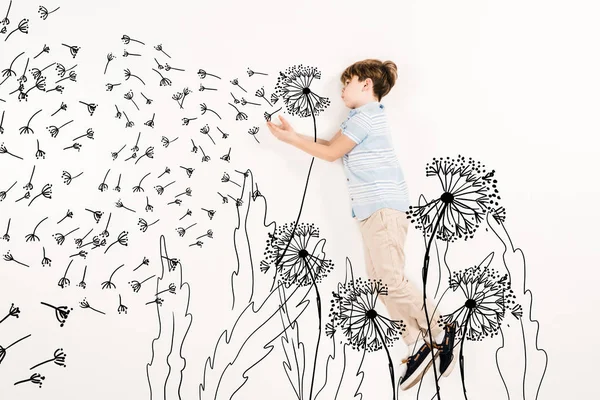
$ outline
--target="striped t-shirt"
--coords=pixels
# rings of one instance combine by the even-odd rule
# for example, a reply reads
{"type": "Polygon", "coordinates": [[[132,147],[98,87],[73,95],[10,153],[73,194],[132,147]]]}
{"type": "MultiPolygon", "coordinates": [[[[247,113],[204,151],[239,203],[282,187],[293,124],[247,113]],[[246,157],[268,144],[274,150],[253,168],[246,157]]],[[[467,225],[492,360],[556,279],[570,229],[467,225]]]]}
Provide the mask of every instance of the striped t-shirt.
{"type": "Polygon", "coordinates": [[[343,156],[343,164],[348,186],[352,209],[352,217],[362,221],[380,208],[391,208],[401,211],[408,211],[409,203],[409,193],[399,161],[395,153],[384,105],[377,101],[373,101],[351,110],[347,118],[340,126],[342,133],[358,144],[348,153],[343,156]]]}

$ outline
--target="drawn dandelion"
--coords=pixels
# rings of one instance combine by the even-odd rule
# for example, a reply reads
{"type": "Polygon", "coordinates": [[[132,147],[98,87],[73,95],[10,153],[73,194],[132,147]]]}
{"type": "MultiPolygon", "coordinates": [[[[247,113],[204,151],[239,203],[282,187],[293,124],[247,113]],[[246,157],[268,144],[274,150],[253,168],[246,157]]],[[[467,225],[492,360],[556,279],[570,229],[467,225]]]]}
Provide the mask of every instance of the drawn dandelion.
{"type": "Polygon", "coordinates": [[[239,111],[235,105],[229,103],[227,104],[231,105],[237,112],[235,120],[237,121],[246,120],[248,119],[247,113],[246,115],[244,112],[239,111]]]}
{"type": "Polygon", "coordinates": [[[27,18],[23,18],[19,23],[17,27],[6,36],[5,41],[7,41],[10,36],[15,32],[18,31],[25,34],[28,34],[28,24],[29,20],[27,18]]]}
{"type": "Polygon", "coordinates": [[[26,125],[20,128],[19,131],[20,134],[32,134],[35,132],[34,131],[30,126],[32,120],[38,113],[42,111],[42,109],[40,109],[31,116],[26,125]]]}
{"type": "Polygon", "coordinates": [[[45,159],[45,152],[40,149],[39,143],[39,139],[36,139],[37,145],[37,150],[35,154],[35,156],[38,160],[41,156],[42,159],[45,159]]]}
{"type": "Polygon", "coordinates": [[[105,315],[105,313],[90,306],[89,302],[88,302],[85,297],[80,303],[79,302],[81,308],[86,309],[90,309],[101,314],[105,315]]]}
{"type": "Polygon", "coordinates": [[[104,253],[106,253],[114,244],[118,243],[123,246],[127,246],[128,244],[128,236],[127,238],[128,232],[126,231],[122,231],[119,235],[116,241],[112,243],[112,244],[108,246],[104,253]]]}
{"type": "Polygon", "coordinates": [[[82,246],[83,240],[91,233],[93,229],[90,229],[86,235],[82,238],[78,238],[74,240],[75,244],[76,244],[77,248],[81,248],[82,246]]]}
{"type": "Polygon", "coordinates": [[[186,212],[179,220],[181,220],[187,216],[191,216],[192,215],[192,211],[188,209],[186,212]]]}
{"type": "Polygon", "coordinates": [[[0,324],[10,317],[12,317],[19,318],[20,310],[18,307],[14,307],[14,303],[11,303],[11,307],[10,305],[9,311],[5,317],[0,320],[0,324]]]}
{"type": "Polygon", "coordinates": [[[388,347],[400,338],[406,326],[402,321],[392,320],[378,313],[376,307],[379,298],[388,294],[387,285],[381,283],[381,280],[375,281],[358,278],[338,285],[338,290],[333,292],[333,297],[330,315],[332,328],[339,328],[340,332],[343,332],[347,341],[355,350],[372,352],[384,348],[388,357],[388,363],[393,392],[393,399],[396,399],[396,384],[392,359],[388,347]]]}
{"type": "Polygon", "coordinates": [[[67,274],[70,267],[73,261],[71,259],[68,265],[62,278],[60,278],[58,282],[58,286],[64,289],[65,287],[70,285],[70,281],[67,277],[67,274]]]}
{"type": "Polygon", "coordinates": [[[271,102],[269,102],[269,100],[264,97],[265,93],[264,87],[261,87],[261,89],[259,89],[255,92],[255,96],[263,99],[270,105],[268,106],[272,106],[271,102]]]}
{"type": "Polygon", "coordinates": [[[314,117],[324,111],[330,104],[330,100],[326,97],[319,96],[310,87],[314,80],[321,78],[321,73],[317,68],[305,66],[301,64],[287,68],[285,72],[280,72],[275,88],[277,95],[283,99],[288,111],[292,115],[297,115],[301,117],[314,117]]]}
{"type": "Polygon", "coordinates": [[[139,282],[136,280],[129,282],[130,285],[135,293],[139,292],[143,284],[144,283],[151,279],[155,277],[157,275],[153,275],[140,282],[139,282]]]}
{"type": "Polygon", "coordinates": [[[62,219],[57,222],[57,224],[59,224],[67,218],[71,218],[73,217],[73,213],[69,208],[66,214],[62,219]]]}
{"type": "Polygon", "coordinates": [[[133,121],[130,121],[124,110],[122,113],[125,117],[127,122],[126,121],[125,128],[132,127],[135,125],[133,121]]]}
{"type": "Polygon", "coordinates": [[[55,316],[60,325],[60,327],[63,327],[72,309],[67,306],[54,306],[50,304],[43,302],[41,302],[41,304],[47,306],[55,310],[55,316]]]}
{"type": "Polygon", "coordinates": [[[30,370],[32,370],[38,367],[47,363],[52,362],[57,365],[59,366],[66,367],[65,363],[66,355],[63,351],[63,350],[64,349],[60,348],[54,352],[54,356],[50,359],[37,364],[30,368],[30,370]]]}
{"type": "Polygon", "coordinates": [[[180,237],[183,237],[185,235],[186,231],[190,229],[192,227],[196,225],[198,223],[194,223],[186,228],[178,227],[176,230],[180,237]]]}
{"type": "Polygon", "coordinates": [[[102,192],[108,190],[108,185],[106,184],[106,180],[108,175],[110,171],[110,169],[108,169],[102,182],[98,187],[98,190],[102,192]]]}
{"type": "Polygon", "coordinates": [[[13,154],[7,150],[6,145],[5,147],[4,143],[1,143],[0,146],[0,154],[7,154],[19,159],[23,160],[23,158],[14,154],[13,154]]]}
{"type": "Polygon", "coordinates": [[[115,114],[115,118],[120,119],[122,115],[122,114],[119,110],[117,106],[115,104],[115,107],[117,111],[116,116],[115,114]]]}
{"type": "Polygon", "coordinates": [[[159,86],[171,86],[171,82],[172,83],[170,79],[165,77],[157,70],[153,68],[151,69],[156,72],[160,75],[161,79],[159,83],[159,86]]]}
{"type": "Polygon", "coordinates": [[[177,136],[175,139],[171,140],[164,136],[162,136],[161,141],[164,147],[167,148],[171,143],[175,142],[178,138],[177,136]]]}
{"type": "Polygon", "coordinates": [[[147,148],[145,152],[141,157],[136,160],[135,164],[136,164],[145,156],[149,158],[153,158],[154,152],[154,148],[155,147],[151,146],[147,148]]]}
{"type": "Polygon", "coordinates": [[[119,305],[117,309],[117,310],[119,314],[123,313],[127,314],[127,306],[126,306],[122,304],[121,294],[119,294],[119,305]]]}
{"type": "Polygon", "coordinates": [[[168,57],[170,58],[172,57],[165,52],[164,51],[161,44],[157,44],[159,45],[155,45],[154,48],[158,51],[162,52],[164,54],[168,57]]]}
{"type": "Polygon", "coordinates": [[[259,128],[260,127],[254,126],[252,128],[248,130],[248,133],[253,136],[254,139],[259,143],[260,143],[256,137],[257,132],[258,134],[259,128]]]}
{"type": "Polygon", "coordinates": [[[220,157],[220,159],[221,159],[225,161],[230,162],[230,158],[231,148],[230,146],[228,153],[220,157]]]}
{"type": "Polygon", "coordinates": [[[146,100],[146,104],[149,105],[151,104],[153,100],[151,99],[150,99],[143,94],[143,92],[140,92],[142,96],[146,100]]]}
{"type": "Polygon", "coordinates": [[[239,82],[237,78],[234,79],[229,82],[231,83],[235,86],[237,86],[245,92],[247,92],[244,88],[239,85],[239,82]]]}
{"type": "Polygon", "coordinates": [[[50,259],[46,256],[45,247],[43,247],[43,257],[41,263],[42,267],[46,267],[46,266],[50,267],[51,265],[51,259],[50,259]]]}
{"type": "Polygon", "coordinates": [[[22,384],[23,383],[30,382],[39,386],[41,389],[43,381],[46,378],[38,373],[33,373],[30,378],[23,380],[15,382],[14,385],[22,384]]]}
{"type": "Polygon", "coordinates": [[[69,48],[70,54],[71,54],[73,58],[75,58],[77,54],[80,49],[80,47],[78,46],[73,46],[62,43],[62,45],[69,48]]]}
{"type": "Polygon", "coordinates": [[[131,42],[135,42],[139,43],[143,45],[145,45],[146,44],[140,41],[129,37],[128,35],[124,34],[121,39],[121,41],[122,39],[124,44],[128,44],[131,42]]]}
{"type": "Polygon", "coordinates": [[[266,112],[264,113],[264,117],[266,121],[271,121],[271,119],[272,115],[273,115],[282,109],[281,106],[280,108],[271,113],[266,112]]]}
{"type": "Polygon", "coordinates": [[[156,293],[155,296],[157,296],[163,293],[168,292],[168,293],[175,294],[176,292],[176,287],[174,283],[171,283],[167,289],[161,291],[156,293]]]}
{"type": "Polygon", "coordinates": [[[194,169],[190,167],[185,167],[181,166],[179,167],[185,170],[188,177],[189,178],[191,178],[192,174],[194,171],[194,169]]]}
{"type": "Polygon", "coordinates": [[[82,175],[84,173],[82,172],[77,175],[72,177],[70,173],[66,171],[63,171],[62,176],[63,179],[65,184],[69,186],[72,181],[72,180],[82,175]]]}
{"type": "Polygon", "coordinates": [[[212,220],[212,219],[216,212],[215,210],[208,210],[204,208],[201,208],[201,210],[206,211],[210,220],[212,220]]]}
{"type": "Polygon", "coordinates": [[[150,224],[148,224],[146,220],[142,218],[139,218],[138,224],[142,232],[146,232],[148,228],[149,227],[159,222],[159,219],[154,222],[150,224]]]}
{"type": "Polygon", "coordinates": [[[52,185],[50,184],[45,184],[40,193],[33,198],[28,205],[29,207],[33,201],[37,198],[41,196],[45,197],[43,198],[51,199],[52,191],[52,185]]]}
{"type": "Polygon", "coordinates": [[[174,181],[171,182],[163,187],[164,186],[158,185],[154,187],[157,192],[158,195],[162,195],[164,193],[164,189],[166,189],[166,188],[176,182],[174,181]]]}
{"type": "Polygon", "coordinates": [[[54,234],[53,237],[56,241],[58,245],[62,245],[63,244],[66,237],[70,234],[78,230],[80,228],[77,228],[73,230],[64,235],[60,233],[58,233],[54,234]]]}
{"type": "Polygon", "coordinates": [[[259,75],[263,75],[267,76],[268,74],[260,72],[258,72],[251,70],[248,66],[247,71],[249,77],[250,77],[254,75],[254,74],[259,75]]]}
{"type": "Polygon", "coordinates": [[[176,195],[175,197],[180,197],[178,196],[186,195],[190,197],[192,196],[192,189],[189,187],[187,187],[185,191],[181,193],[176,195]]]}
{"type": "Polygon", "coordinates": [[[73,144],[73,145],[65,147],[63,150],[66,150],[72,148],[79,151],[80,150],[82,146],[81,144],[76,142],[76,143],[73,144]]]}
{"type": "Polygon", "coordinates": [[[28,191],[27,190],[23,197],[20,198],[15,201],[16,202],[18,202],[22,200],[23,199],[29,199],[30,197],[30,192],[28,191]]]}
{"type": "Polygon", "coordinates": [[[162,306],[163,300],[162,298],[156,297],[155,300],[151,301],[145,304],[148,305],[154,303],[155,303],[159,306],[162,306]]]}
{"type": "Polygon", "coordinates": [[[68,79],[69,80],[73,82],[76,82],[77,78],[77,75],[75,71],[70,71],[68,75],[69,76],[67,76],[56,81],[55,83],[58,83],[68,79]]]}
{"type": "Polygon", "coordinates": [[[17,344],[23,340],[31,336],[31,334],[29,334],[19,339],[6,347],[4,347],[0,345],[0,365],[5,358],[7,353],[7,351],[8,349],[17,344]]]}
{"type": "Polygon", "coordinates": [[[180,199],[175,199],[174,201],[167,203],[167,205],[176,204],[176,205],[180,205],[182,202],[182,200],[180,199]]]}
{"type": "Polygon", "coordinates": [[[74,69],[77,65],[77,64],[68,69],[65,68],[63,64],[59,63],[56,63],[56,67],[55,68],[57,72],[58,76],[63,77],[67,73],[65,72],[69,72],[74,69]]]}
{"type": "Polygon", "coordinates": [[[142,262],[133,270],[134,272],[141,267],[145,265],[149,265],[149,259],[144,256],[142,262]]]}
{"type": "Polygon", "coordinates": [[[129,80],[131,78],[129,77],[134,77],[138,79],[144,86],[145,84],[145,83],[140,77],[136,75],[131,73],[131,71],[127,68],[125,69],[124,70],[125,80],[129,80]]]}
{"type": "Polygon", "coordinates": [[[135,106],[138,111],[139,109],[139,108],[133,99],[134,95],[132,91],[130,89],[124,96],[124,98],[131,101],[135,106]]]}
{"type": "Polygon", "coordinates": [[[200,132],[203,134],[207,135],[213,143],[214,144],[215,144],[214,140],[212,138],[209,134],[210,128],[208,124],[205,124],[205,126],[201,128],[200,127],[200,132]]]}
{"type": "Polygon", "coordinates": [[[196,238],[197,240],[203,237],[208,236],[209,238],[213,238],[213,233],[212,229],[208,229],[206,234],[204,234],[196,238]]]}
{"type": "Polygon", "coordinates": [[[91,212],[93,214],[94,220],[97,222],[95,223],[99,223],[100,220],[103,214],[103,212],[101,211],[95,211],[85,208],[85,211],[91,212]]]}
{"type": "Polygon", "coordinates": [[[53,116],[59,112],[60,111],[66,111],[67,109],[67,104],[66,104],[63,102],[61,102],[61,104],[59,108],[53,113],[50,115],[53,116]]]}
{"type": "Polygon", "coordinates": [[[144,123],[144,125],[148,126],[152,128],[154,128],[154,123],[155,113],[153,113],[152,119],[149,120],[144,123]]]}
{"type": "Polygon", "coordinates": [[[73,141],[77,140],[81,138],[86,137],[93,140],[94,138],[94,132],[92,128],[88,128],[85,134],[84,134],[73,139],[73,141]]]}
{"type": "Polygon", "coordinates": [[[170,169],[169,167],[165,167],[165,168],[164,172],[159,175],[158,178],[160,178],[165,174],[170,174],[170,169]]]}
{"type": "Polygon", "coordinates": [[[208,88],[201,84],[200,85],[198,90],[201,92],[207,90],[212,90],[214,91],[218,89],[214,88],[208,88]]]}
{"type": "Polygon", "coordinates": [[[39,237],[35,234],[37,229],[41,223],[47,219],[49,218],[47,217],[45,217],[36,225],[32,233],[25,236],[26,242],[33,241],[39,241],[39,237]]]}
{"type": "Polygon", "coordinates": [[[17,181],[16,181],[5,191],[0,191],[0,201],[2,201],[6,199],[6,196],[11,189],[16,185],[17,181]]]}
{"type": "Polygon", "coordinates": [[[7,226],[7,229],[5,233],[2,237],[2,239],[7,241],[8,242],[10,241],[10,237],[9,233],[11,218],[9,218],[7,226]]]}
{"type": "MultiPolygon", "coordinates": [[[[107,56],[107,62],[105,67],[104,74],[106,74],[109,63],[116,58],[112,53],[108,53],[107,56]]],[[[106,89],[108,90],[112,90],[112,86],[111,89],[106,89]]]]}
{"type": "Polygon", "coordinates": [[[260,104],[259,103],[255,103],[247,101],[243,96],[240,101],[241,104],[245,106],[246,105],[248,104],[253,105],[260,106],[260,104]]]}
{"type": "Polygon", "coordinates": [[[40,18],[44,20],[46,20],[48,16],[58,10],[61,7],[58,7],[55,9],[51,11],[48,11],[46,7],[43,6],[39,6],[38,13],[40,14],[40,18]]]}
{"type": "Polygon", "coordinates": [[[154,206],[150,205],[149,200],[147,195],[146,198],[147,203],[145,209],[147,212],[151,212],[153,211],[153,207],[154,206]]]}
{"type": "Polygon", "coordinates": [[[179,259],[177,258],[170,258],[166,256],[162,256],[162,255],[160,256],[168,261],[168,266],[169,272],[173,272],[174,271],[179,267],[181,267],[181,263],[179,259]]]}
{"type": "Polygon", "coordinates": [[[87,269],[87,264],[84,269],[83,275],[81,281],[76,285],[84,290],[86,288],[86,284],[85,280],[87,269]]]}
{"type": "Polygon", "coordinates": [[[199,69],[197,73],[200,79],[204,79],[207,76],[212,76],[218,79],[222,79],[221,78],[215,75],[208,73],[204,70],[203,69],[199,69]]]}
{"type": "Polygon", "coordinates": [[[457,328],[456,333],[458,337],[462,337],[459,356],[459,362],[463,389],[466,399],[466,388],[464,378],[464,361],[463,352],[465,340],[480,341],[487,337],[498,335],[507,309],[514,307],[516,297],[513,293],[509,279],[508,274],[501,275],[496,271],[480,264],[457,272],[453,272],[449,280],[449,285],[452,290],[464,294],[465,303],[449,314],[442,316],[443,321],[450,324],[456,324],[457,328]]]}
{"type": "Polygon", "coordinates": [[[221,182],[225,183],[227,182],[231,182],[238,186],[239,187],[241,187],[241,185],[236,182],[231,180],[230,177],[230,175],[226,172],[224,172],[222,178],[221,177],[221,182]]]}
{"type": "Polygon", "coordinates": [[[141,54],[135,53],[131,53],[126,50],[124,50],[123,55],[123,57],[134,56],[141,56],[141,54]]]}
{"type": "Polygon", "coordinates": [[[74,121],[72,120],[69,121],[59,127],[57,127],[53,125],[49,127],[46,127],[51,135],[51,137],[56,138],[61,128],[62,128],[72,122],[74,121]]]}
{"type": "Polygon", "coordinates": [[[150,173],[148,173],[142,177],[138,185],[133,187],[133,192],[144,192],[144,190],[141,186],[142,182],[146,177],[150,175],[150,173]]]}
{"type": "Polygon", "coordinates": [[[116,288],[116,286],[113,282],[112,284],[112,279],[114,275],[118,270],[124,266],[124,264],[122,264],[114,270],[110,276],[108,281],[103,282],[101,286],[103,290],[104,289],[111,289],[116,288]]]}

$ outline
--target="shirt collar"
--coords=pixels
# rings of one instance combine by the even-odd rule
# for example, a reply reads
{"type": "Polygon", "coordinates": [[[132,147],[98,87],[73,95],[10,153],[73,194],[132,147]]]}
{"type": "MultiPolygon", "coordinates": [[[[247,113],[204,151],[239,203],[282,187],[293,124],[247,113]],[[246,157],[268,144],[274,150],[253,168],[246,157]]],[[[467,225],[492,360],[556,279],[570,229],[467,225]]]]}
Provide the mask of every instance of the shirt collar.
{"type": "Polygon", "coordinates": [[[385,107],[381,102],[377,101],[374,101],[363,104],[362,106],[355,108],[350,111],[350,116],[362,111],[371,110],[379,108],[384,109],[385,107]]]}

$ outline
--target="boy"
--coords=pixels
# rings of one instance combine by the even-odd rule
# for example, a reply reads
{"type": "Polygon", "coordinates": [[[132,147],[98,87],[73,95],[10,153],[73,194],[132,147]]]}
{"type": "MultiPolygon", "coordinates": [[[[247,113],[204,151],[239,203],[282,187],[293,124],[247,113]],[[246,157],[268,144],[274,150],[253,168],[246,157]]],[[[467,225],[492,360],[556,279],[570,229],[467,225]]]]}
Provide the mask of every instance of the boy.
{"type": "Polygon", "coordinates": [[[363,240],[368,278],[379,279],[388,285],[388,294],[381,297],[392,319],[403,321],[407,327],[402,337],[412,355],[401,362],[406,371],[401,374],[400,386],[403,391],[415,385],[432,365],[433,359],[439,358],[439,372],[444,376],[448,376],[452,370],[457,358],[454,350],[455,324],[447,325],[443,328],[438,325],[440,314],[428,299],[427,309],[431,317],[430,329],[435,344],[430,347],[427,320],[424,313],[422,292],[404,277],[405,254],[403,249],[409,224],[406,214],[409,204],[408,191],[399,162],[394,151],[384,105],[379,101],[392,89],[397,77],[397,66],[391,61],[382,62],[375,59],[367,59],[352,64],[340,75],[343,86],[341,96],[346,106],[351,108],[348,118],[340,125],[340,129],[331,140],[316,139],[295,132],[287,120],[280,116],[281,126],[267,120],[267,127],[277,138],[321,159],[332,162],[342,157],[352,205],[352,217],[357,219],[363,240]],[[422,335],[426,341],[419,340],[422,335]]]}

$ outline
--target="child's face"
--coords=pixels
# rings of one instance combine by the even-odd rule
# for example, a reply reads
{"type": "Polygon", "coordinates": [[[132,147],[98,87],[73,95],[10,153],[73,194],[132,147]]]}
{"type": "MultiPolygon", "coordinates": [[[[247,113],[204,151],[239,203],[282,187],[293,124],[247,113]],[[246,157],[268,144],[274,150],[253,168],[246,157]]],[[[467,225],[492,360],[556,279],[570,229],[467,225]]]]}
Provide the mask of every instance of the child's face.
{"type": "Polygon", "coordinates": [[[341,95],[342,99],[347,107],[354,108],[363,103],[364,103],[367,98],[372,96],[368,90],[368,84],[370,81],[370,79],[360,82],[358,76],[354,75],[351,79],[347,79],[342,89],[341,95]]]}

